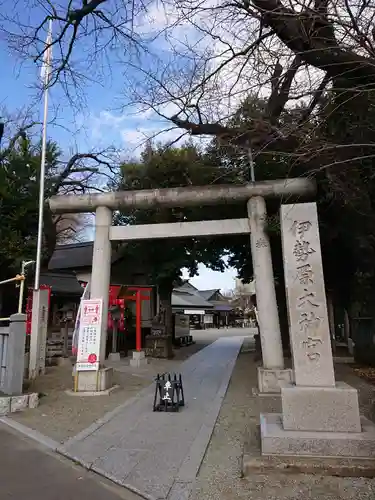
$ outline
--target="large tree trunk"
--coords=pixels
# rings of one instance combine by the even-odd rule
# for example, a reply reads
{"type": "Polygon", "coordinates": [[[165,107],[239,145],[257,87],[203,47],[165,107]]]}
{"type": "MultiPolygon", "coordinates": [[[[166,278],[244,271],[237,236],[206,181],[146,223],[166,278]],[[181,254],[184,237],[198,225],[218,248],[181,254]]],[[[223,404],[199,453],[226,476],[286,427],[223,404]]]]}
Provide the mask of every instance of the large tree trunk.
{"type": "Polygon", "coordinates": [[[333,23],[328,16],[328,2],[320,2],[318,16],[316,9],[304,9],[302,14],[296,10],[284,6],[282,0],[253,0],[252,3],[261,14],[263,22],[270,27],[284,44],[308,64],[327,72],[328,77],[333,78],[348,74],[347,86],[353,88],[367,84],[366,91],[374,87],[375,68],[373,58],[359,55],[338,42],[335,37],[333,23]]]}
{"type": "Polygon", "coordinates": [[[160,286],[159,287],[160,310],[163,311],[166,330],[167,334],[172,336],[172,339],[174,342],[175,338],[173,325],[172,304],[172,300],[173,284],[160,286]]]}

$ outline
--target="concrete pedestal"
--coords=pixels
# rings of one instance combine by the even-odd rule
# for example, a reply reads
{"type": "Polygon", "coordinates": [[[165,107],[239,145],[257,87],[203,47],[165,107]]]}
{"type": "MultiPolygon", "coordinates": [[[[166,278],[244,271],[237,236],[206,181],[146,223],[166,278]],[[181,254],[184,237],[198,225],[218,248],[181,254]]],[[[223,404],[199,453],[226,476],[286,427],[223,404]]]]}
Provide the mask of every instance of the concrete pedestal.
{"type": "Polygon", "coordinates": [[[357,390],[342,382],[337,382],[335,388],[327,387],[318,388],[314,387],[300,387],[296,386],[284,387],[281,389],[282,399],[282,418],[284,430],[297,431],[334,432],[361,433],[361,426],[357,390]]]}
{"type": "Polygon", "coordinates": [[[77,392],[96,392],[105,391],[111,388],[113,384],[113,368],[103,368],[98,371],[85,371],[77,372],[77,384],[76,388],[77,392]]]}
{"type": "Polygon", "coordinates": [[[260,414],[262,455],[287,455],[317,457],[336,457],[375,458],[375,424],[360,416],[357,391],[345,383],[338,381],[334,387],[312,387],[294,386],[281,388],[282,414],[260,414]]]}
{"type": "Polygon", "coordinates": [[[58,366],[65,366],[70,367],[72,366],[72,362],[70,358],[68,357],[58,357],[56,362],[58,366]]]}
{"type": "Polygon", "coordinates": [[[113,352],[108,355],[108,361],[120,361],[121,357],[120,359],[120,353],[113,352]]]}
{"type": "Polygon", "coordinates": [[[148,360],[145,355],[145,352],[143,351],[133,351],[133,356],[131,360],[130,361],[130,366],[139,368],[148,364],[148,360]]]}
{"type": "Polygon", "coordinates": [[[272,369],[258,368],[258,387],[260,393],[280,393],[282,388],[288,386],[293,383],[293,371],[290,369],[272,369]]]}
{"type": "Polygon", "coordinates": [[[282,415],[274,413],[260,414],[261,439],[262,455],[296,456],[319,457],[338,457],[375,458],[375,425],[371,422],[363,417],[361,419],[362,432],[324,432],[302,431],[288,431],[283,428],[282,415]]]}

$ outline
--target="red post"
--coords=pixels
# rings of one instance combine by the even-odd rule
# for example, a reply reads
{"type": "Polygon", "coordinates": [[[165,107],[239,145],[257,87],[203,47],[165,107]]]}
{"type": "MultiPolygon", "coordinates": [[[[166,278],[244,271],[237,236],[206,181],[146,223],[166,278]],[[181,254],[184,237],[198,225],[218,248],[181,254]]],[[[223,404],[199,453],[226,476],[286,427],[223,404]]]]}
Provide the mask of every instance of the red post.
{"type": "Polygon", "coordinates": [[[141,351],[141,299],[141,290],[137,288],[136,293],[136,351],[141,351]]]}

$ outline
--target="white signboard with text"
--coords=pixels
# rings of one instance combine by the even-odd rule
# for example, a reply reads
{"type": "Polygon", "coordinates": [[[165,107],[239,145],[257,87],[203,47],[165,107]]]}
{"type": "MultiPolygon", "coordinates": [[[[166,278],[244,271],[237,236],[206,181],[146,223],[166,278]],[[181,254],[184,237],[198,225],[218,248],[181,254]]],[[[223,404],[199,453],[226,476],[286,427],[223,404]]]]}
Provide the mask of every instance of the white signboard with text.
{"type": "Polygon", "coordinates": [[[100,342],[100,333],[102,318],[102,299],[90,299],[88,300],[82,300],[81,307],[80,322],[77,357],[76,367],[77,371],[95,371],[99,370],[100,342]]]}

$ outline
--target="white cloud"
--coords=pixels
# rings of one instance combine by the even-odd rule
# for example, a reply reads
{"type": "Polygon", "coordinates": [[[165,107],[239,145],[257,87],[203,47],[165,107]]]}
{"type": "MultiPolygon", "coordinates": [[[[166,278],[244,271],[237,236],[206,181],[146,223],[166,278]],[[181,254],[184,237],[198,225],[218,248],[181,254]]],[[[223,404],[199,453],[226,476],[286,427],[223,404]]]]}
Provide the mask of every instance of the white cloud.
{"type": "MultiPolygon", "coordinates": [[[[277,57],[286,70],[293,55],[275,35],[262,41],[261,49],[255,49],[253,56],[247,53],[235,58],[221,68],[219,72],[206,81],[203,95],[199,83],[230,59],[236,53],[243,51],[259,38],[259,24],[255,18],[242,16],[237,7],[215,8],[222,0],[208,0],[203,3],[197,2],[175,2],[167,4],[156,0],[149,7],[148,11],[139,22],[148,33],[161,33],[152,44],[164,54],[157,53],[155,66],[150,65],[151,78],[149,79],[150,89],[144,84],[145,74],[141,74],[139,84],[141,97],[147,101],[172,101],[171,95],[182,95],[188,92],[190,103],[198,100],[206,121],[216,121],[231,116],[243,99],[251,94],[266,98],[270,92],[270,80],[277,57]],[[163,82],[161,86],[153,80],[154,75],[163,82]],[[191,74],[196,70],[196,76],[191,74]],[[198,88],[194,91],[196,84],[198,88]]],[[[311,88],[311,82],[304,66],[298,73],[292,89],[292,96],[302,94],[311,88]]],[[[309,77],[319,81],[320,76],[309,69],[309,77]]],[[[176,112],[177,106],[173,105],[173,112],[164,114],[170,116],[176,112]]],[[[177,103],[183,106],[182,101],[177,103]]]]}
{"type": "Polygon", "coordinates": [[[98,139],[102,137],[103,133],[107,136],[108,134],[120,129],[121,125],[129,118],[125,115],[116,115],[109,111],[103,110],[98,115],[94,115],[90,117],[88,123],[91,131],[92,139],[98,139]]]}
{"type": "Polygon", "coordinates": [[[155,0],[152,4],[148,6],[147,11],[137,21],[136,28],[137,32],[146,37],[156,37],[156,43],[159,49],[170,50],[170,41],[169,37],[173,37],[175,41],[182,40],[187,35],[192,35],[193,30],[190,22],[181,16],[181,12],[178,8],[175,3],[168,3],[155,0]]]}
{"type": "MultiPolygon", "coordinates": [[[[163,53],[154,60],[152,54],[137,76],[129,75],[132,88],[124,98],[132,102],[131,92],[139,92],[139,101],[142,105],[132,109],[132,113],[120,114],[104,110],[89,121],[93,141],[110,142],[137,154],[149,138],[162,142],[174,141],[183,131],[181,129],[169,130],[171,124],[159,117],[151,107],[147,108],[147,99],[153,105],[161,104],[157,110],[165,117],[170,117],[180,110],[183,102],[173,102],[171,95],[190,89],[189,99],[191,103],[199,98],[204,120],[214,121],[228,117],[235,111],[242,100],[252,92],[264,97],[269,93],[269,85],[267,81],[272,71],[270,64],[275,60],[265,57],[262,62],[254,57],[247,62],[246,71],[241,74],[244,58],[239,58],[228,64],[207,82],[203,96],[200,88],[194,91],[194,86],[221,65],[235,51],[242,50],[258,38],[257,22],[244,20],[237,24],[235,16],[228,16],[230,9],[210,9],[220,0],[208,0],[201,9],[197,9],[193,17],[187,16],[177,3],[162,3],[156,0],[149,7],[146,14],[139,18],[135,28],[138,33],[150,34],[161,33],[152,44],[163,51],[169,49],[171,54],[164,59],[163,53]],[[198,71],[195,77],[189,74],[189,69],[195,54],[198,71]],[[154,77],[162,79],[162,86],[155,82],[154,77]],[[204,66],[203,61],[209,57],[209,63],[204,66]],[[182,67],[186,56],[186,67],[182,67]],[[189,64],[188,54],[192,57],[189,64]]],[[[284,58],[289,55],[284,51],[284,58]]],[[[301,89],[301,78],[298,85],[301,89]]]]}
{"type": "Polygon", "coordinates": [[[238,79],[239,69],[237,61],[230,64],[216,76],[206,83],[205,92],[202,97],[200,89],[192,91],[195,85],[221,64],[228,55],[230,46],[233,50],[240,50],[250,42],[250,38],[259,36],[257,30],[248,30],[248,26],[239,29],[234,27],[232,16],[226,17],[227,9],[211,9],[218,4],[219,0],[208,0],[188,12],[182,3],[166,3],[155,0],[148,8],[146,13],[138,20],[137,32],[156,36],[150,46],[155,49],[154,56],[150,54],[148,61],[149,68],[146,72],[143,63],[138,80],[135,84],[136,92],[140,94],[140,101],[152,100],[154,105],[163,102],[158,111],[167,116],[171,116],[181,109],[182,101],[173,104],[171,96],[181,94],[190,91],[190,101],[200,98],[200,104],[206,112],[208,120],[214,120],[227,115],[238,106],[243,97],[242,91],[249,88],[248,68],[246,79],[238,79]],[[155,82],[154,77],[162,81],[162,86],[155,82]],[[233,86],[232,93],[228,90],[233,86]],[[146,76],[150,72],[150,79],[146,76]],[[224,12],[224,17],[220,12],[224,12]]]}
{"type": "MultiPolygon", "coordinates": [[[[206,71],[213,69],[223,62],[222,52],[227,48],[220,38],[235,47],[244,44],[240,33],[231,31],[225,21],[214,17],[208,8],[216,4],[218,0],[209,0],[205,2],[204,9],[198,9],[193,18],[185,15],[184,11],[175,3],[166,3],[156,0],[148,8],[146,13],[138,19],[134,29],[139,33],[151,36],[156,33],[160,34],[151,45],[158,50],[155,61],[151,53],[148,62],[151,79],[160,72],[167,81],[163,81],[172,94],[194,85],[194,81],[184,82],[189,79],[189,64],[184,68],[184,55],[195,50],[198,58],[209,52],[211,57],[211,63],[206,71]],[[214,44],[210,32],[218,37],[214,44]],[[172,74],[176,71],[176,80],[167,76],[172,74]],[[171,53],[164,59],[163,50],[171,53]]],[[[133,109],[131,114],[118,114],[105,110],[87,120],[93,141],[101,143],[109,142],[133,151],[138,150],[150,138],[164,142],[175,140],[182,133],[181,129],[167,131],[158,135],[162,131],[170,128],[171,124],[159,117],[152,109],[140,104],[138,109],[133,109]]],[[[206,92],[201,101],[209,121],[228,115],[238,104],[243,96],[234,89],[234,97],[227,98],[228,88],[236,81],[237,73],[234,63],[207,85],[206,92]]],[[[181,109],[181,103],[176,103],[166,95],[163,99],[163,91],[160,87],[154,96],[148,91],[143,64],[141,73],[134,77],[134,92],[140,92],[139,102],[149,99],[162,103],[158,110],[164,117],[171,117],[181,109]]],[[[132,101],[131,95],[127,96],[125,90],[125,102],[127,97],[132,101]]],[[[238,82],[237,87],[244,83],[238,82]]],[[[194,92],[191,97],[194,102],[194,92]]]]}
{"type": "MultiPolygon", "coordinates": [[[[155,143],[166,143],[174,141],[182,134],[181,130],[173,127],[171,123],[166,120],[161,119],[151,108],[146,110],[133,108],[131,112],[125,113],[117,113],[107,110],[103,110],[98,113],[93,113],[80,117],[81,126],[80,141],[84,139],[85,147],[103,148],[112,146],[121,151],[125,151],[132,154],[138,154],[143,148],[146,142],[151,139],[155,143]]],[[[170,116],[177,111],[174,104],[170,103],[163,106],[163,112],[166,116],[170,116]]]]}
{"type": "Polygon", "coordinates": [[[175,128],[170,130],[163,129],[162,127],[139,126],[138,128],[125,128],[121,130],[121,135],[123,143],[123,147],[134,154],[138,154],[141,152],[148,140],[151,140],[154,144],[160,142],[164,144],[173,142],[181,136],[181,130],[175,128]]]}

